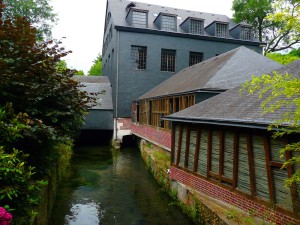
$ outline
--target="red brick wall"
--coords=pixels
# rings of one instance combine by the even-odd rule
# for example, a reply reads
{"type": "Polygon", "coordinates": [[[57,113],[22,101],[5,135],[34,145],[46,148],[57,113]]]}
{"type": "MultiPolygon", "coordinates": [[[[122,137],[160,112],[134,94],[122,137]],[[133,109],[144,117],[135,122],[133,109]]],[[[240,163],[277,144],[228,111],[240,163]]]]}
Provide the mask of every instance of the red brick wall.
{"type": "Polygon", "coordinates": [[[144,137],[145,139],[161,145],[168,148],[169,150],[171,147],[171,131],[169,131],[163,130],[159,128],[155,128],[145,125],[136,124],[132,124],[131,129],[132,129],[132,133],[140,137],[144,137]]]}
{"type": "Polygon", "coordinates": [[[120,130],[130,130],[132,125],[132,121],[131,118],[119,118],[117,119],[118,123],[123,123],[123,124],[120,128],[120,130]]]}
{"type": "Polygon", "coordinates": [[[175,167],[171,166],[170,171],[170,179],[175,180],[196,190],[200,192],[222,201],[233,205],[243,210],[248,212],[253,210],[257,215],[262,218],[265,217],[269,218],[274,221],[279,225],[294,224],[300,224],[300,220],[297,220],[284,214],[267,207],[244,197],[221,187],[192,174],[175,167]]]}

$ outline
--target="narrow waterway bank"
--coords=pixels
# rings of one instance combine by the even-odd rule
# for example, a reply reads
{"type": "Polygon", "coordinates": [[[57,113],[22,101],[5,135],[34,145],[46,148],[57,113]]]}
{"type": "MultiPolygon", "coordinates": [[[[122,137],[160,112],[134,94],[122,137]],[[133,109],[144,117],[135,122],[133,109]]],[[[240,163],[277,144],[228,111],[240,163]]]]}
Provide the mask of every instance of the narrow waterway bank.
{"type": "Polygon", "coordinates": [[[54,206],[52,216],[49,224],[54,225],[72,224],[73,225],[88,225],[105,224],[109,225],[118,224],[126,225],[131,224],[135,225],[168,224],[177,225],[192,224],[192,221],[188,218],[173,204],[171,199],[161,188],[156,182],[147,168],[140,155],[139,149],[135,148],[124,148],[117,150],[107,146],[96,146],[90,147],[82,146],[76,148],[72,159],[70,168],[62,182],[57,194],[56,202],[54,206]]]}

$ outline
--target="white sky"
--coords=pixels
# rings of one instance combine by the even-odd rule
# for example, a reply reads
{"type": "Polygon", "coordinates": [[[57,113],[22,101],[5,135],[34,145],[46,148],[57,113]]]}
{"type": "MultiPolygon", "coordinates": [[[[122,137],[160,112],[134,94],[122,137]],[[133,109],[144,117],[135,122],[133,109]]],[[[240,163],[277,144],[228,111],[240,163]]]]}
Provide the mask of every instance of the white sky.
{"type": "MultiPolygon", "coordinates": [[[[75,0],[52,0],[52,4],[54,8],[54,12],[58,13],[59,20],[57,25],[53,29],[53,38],[60,39],[65,36],[67,38],[63,40],[63,46],[65,46],[67,50],[71,50],[74,52],[64,58],[66,61],[69,67],[79,70],[83,70],[86,74],[89,69],[93,65],[93,61],[102,50],[102,44],[104,25],[106,6],[106,0],[87,0],[83,1],[75,0]]],[[[142,2],[166,6],[183,9],[186,9],[211,13],[222,14],[232,17],[232,13],[231,9],[233,0],[137,0],[138,2],[142,2]]]]}

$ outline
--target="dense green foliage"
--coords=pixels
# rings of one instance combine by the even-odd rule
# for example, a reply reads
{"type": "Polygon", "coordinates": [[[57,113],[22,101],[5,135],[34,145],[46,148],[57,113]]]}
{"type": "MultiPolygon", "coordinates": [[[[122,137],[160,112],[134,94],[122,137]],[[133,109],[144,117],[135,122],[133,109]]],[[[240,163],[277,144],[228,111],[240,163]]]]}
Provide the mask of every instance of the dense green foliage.
{"type": "Polygon", "coordinates": [[[245,22],[253,25],[254,32],[257,36],[261,42],[266,42],[265,53],[273,52],[288,49],[300,42],[300,0],[234,0],[232,8],[234,12],[233,18],[237,22],[245,22]]]}
{"type": "MultiPolygon", "coordinates": [[[[62,71],[64,71],[68,70],[68,68],[67,64],[65,60],[60,60],[56,65],[57,73],[59,74],[64,72],[62,71]]],[[[84,75],[84,72],[81,70],[74,70],[74,75],[84,75]]]]}
{"type": "Polygon", "coordinates": [[[283,65],[285,65],[297,60],[300,59],[300,48],[296,49],[294,49],[287,54],[277,53],[268,53],[266,56],[271,59],[283,65]]]}
{"type": "Polygon", "coordinates": [[[101,76],[102,74],[102,56],[99,54],[95,60],[92,62],[95,64],[93,64],[88,72],[89,75],[97,76],[101,76]]]}
{"type": "MultiPolygon", "coordinates": [[[[273,75],[263,75],[260,77],[253,77],[251,81],[246,82],[243,87],[251,93],[257,92],[260,98],[264,98],[261,105],[263,113],[272,113],[282,108],[292,109],[283,114],[279,120],[269,126],[269,130],[274,130],[274,128],[281,128],[274,132],[274,138],[294,134],[299,135],[300,131],[300,80],[289,74],[279,74],[275,72],[273,75]],[[288,124],[284,126],[283,124],[288,124]]],[[[292,177],[287,180],[287,185],[295,185],[300,184],[300,143],[297,139],[280,151],[281,157],[285,158],[285,152],[288,151],[292,152],[292,158],[286,161],[283,167],[294,166],[296,170],[292,177]]]]}
{"type": "Polygon", "coordinates": [[[89,108],[88,104],[92,105],[92,100],[86,93],[79,90],[80,85],[72,79],[74,71],[59,65],[61,58],[70,52],[59,46],[61,44],[51,41],[39,43],[37,37],[37,30],[23,17],[1,17],[2,1],[0,0],[0,122],[0,206],[5,206],[13,210],[13,223],[20,225],[31,224],[30,220],[35,214],[33,207],[38,203],[40,196],[39,190],[47,183],[42,180],[50,174],[52,170],[57,168],[58,161],[63,161],[70,156],[72,141],[82,124],[84,116],[89,108]]]}
{"type": "Polygon", "coordinates": [[[31,23],[31,25],[37,28],[37,36],[39,40],[51,37],[51,30],[53,26],[57,20],[57,15],[53,11],[53,7],[49,4],[49,0],[37,0],[39,1],[33,0],[3,0],[3,2],[6,6],[3,11],[3,19],[8,18],[25,17],[27,21],[31,23]]]}
{"type": "Polygon", "coordinates": [[[62,56],[66,56],[69,52],[52,41],[50,41],[40,44],[36,43],[36,30],[23,18],[16,18],[13,23],[9,19],[4,21],[0,20],[0,66],[1,70],[0,91],[0,105],[4,105],[7,102],[12,102],[16,112],[24,112],[33,117],[40,119],[44,124],[54,127],[62,136],[67,135],[74,135],[76,131],[80,128],[83,121],[83,117],[88,109],[87,103],[89,99],[87,98],[86,93],[78,91],[79,84],[70,78],[74,75],[74,70],[62,69],[58,75],[56,66],[62,56]]]}

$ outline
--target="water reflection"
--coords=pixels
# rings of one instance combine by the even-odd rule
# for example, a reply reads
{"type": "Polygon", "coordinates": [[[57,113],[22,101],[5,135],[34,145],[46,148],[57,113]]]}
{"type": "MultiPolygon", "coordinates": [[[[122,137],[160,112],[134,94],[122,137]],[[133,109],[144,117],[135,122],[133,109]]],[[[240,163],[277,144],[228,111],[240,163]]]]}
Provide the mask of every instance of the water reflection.
{"type": "Polygon", "coordinates": [[[76,149],[74,156],[71,162],[71,167],[59,190],[50,223],[52,225],[95,225],[99,224],[108,225],[138,225],[165,224],[179,225],[191,224],[191,221],[187,218],[172,204],[170,199],[155,182],[142,160],[138,149],[130,148],[122,149],[121,151],[106,147],[81,147],[76,149]]]}

